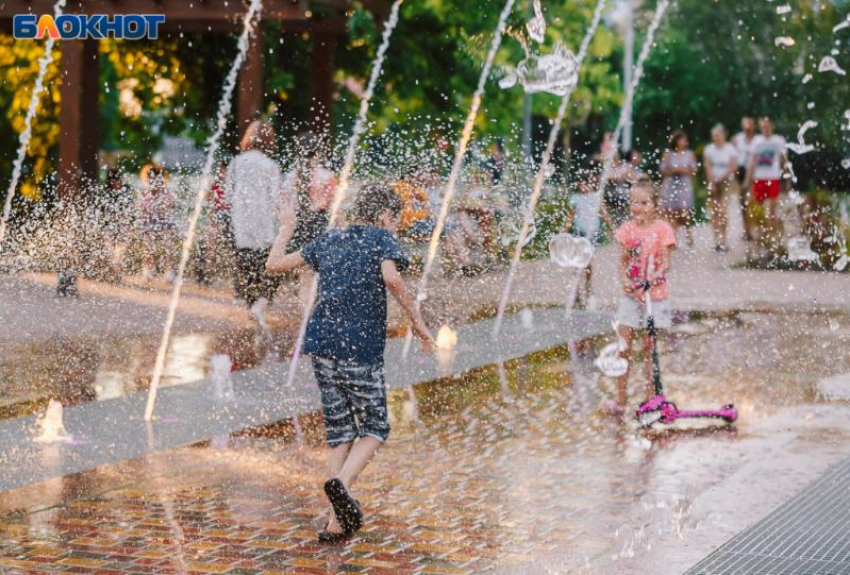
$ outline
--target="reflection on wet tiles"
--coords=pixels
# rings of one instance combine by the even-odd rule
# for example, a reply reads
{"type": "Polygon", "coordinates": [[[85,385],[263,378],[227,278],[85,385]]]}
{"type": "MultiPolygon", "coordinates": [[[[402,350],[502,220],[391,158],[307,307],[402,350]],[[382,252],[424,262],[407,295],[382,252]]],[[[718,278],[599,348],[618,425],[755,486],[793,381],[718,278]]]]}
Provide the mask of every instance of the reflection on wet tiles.
{"type": "MultiPolygon", "coordinates": [[[[738,429],[710,424],[641,433],[634,424],[620,425],[594,412],[607,383],[585,367],[605,341],[576,344],[574,358],[563,348],[453,378],[391,392],[393,436],[354,490],[368,514],[365,529],[344,546],[318,546],[314,539],[327,507],[321,489],[325,457],[318,417],[304,417],[305,442],[294,445],[292,430],[280,425],[231,437],[228,445],[182,449],[33,486],[26,491],[26,507],[43,503],[35,512],[7,514],[0,519],[0,568],[88,573],[343,573],[627,573],[618,566],[640,561],[670,539],[689,542],[724,518],[695,510],[695,497],[740,465],[729,453],[750,439],[747,414],[738,429]],[[412,399],[419,406],[413,418],[412,399]]],[[[745,322],[719,321],[708,329],[674,334],[662,344],[662,366],[672,395],[683,404],[702,404],[720,395],[732,397],[753,416],[808,399],[811,383],[831,370],[847,371],[846,361],[824,353],[812,359],[823,342],[809,342],[793,317],[759,317],[745,322]],[[769,337],[780,353],[753,365],[734,361],[739,347],[769,337]],[[812,364],[810,379],[800,378],[794,366],[801,360],[812,364]]],[[[0,497],[4,509],[20,509],[23,495],[12,493],[0,497]]],[[[636,377],[632,388],[635,400],[642,382],[636,377]]]]}

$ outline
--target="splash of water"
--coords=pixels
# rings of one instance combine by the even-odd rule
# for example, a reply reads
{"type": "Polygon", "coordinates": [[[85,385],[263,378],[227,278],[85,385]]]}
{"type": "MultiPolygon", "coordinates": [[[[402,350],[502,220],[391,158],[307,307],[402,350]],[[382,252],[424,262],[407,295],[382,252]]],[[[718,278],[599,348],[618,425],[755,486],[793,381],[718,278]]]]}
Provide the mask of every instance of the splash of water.
{"type": "MultiPolygon", "coordinates": [[[[361,100],[357,119],[349,139],[345,160],[330,208],[328,229],[334,226],[341,205],[349,188],[349,179],[353,169],[356,150],[359,143],[360,137],[365,130],[366,118],[371,99],[381,73],[386,52],[389,46],[392,34],[398,22],[399,10],[403,0],[396,0],[392,6],[391,12],[384,26],[382,40],[372,65],[372,69],[366,91],[361,100]]],[[[307,327],[313,306],[316,300],[318,288],[318,276],[315,276],[311,285],[308,298],[300,324],[297,338],[287,375],[287,386],[292,386],[297,372],[298,363],[303,346],[307,327]]]]}
{"type": "Polygon", "coordinates": [[[841,68],[833,56],[824,56],[820,62],[818,66],[818,72],[832,72],[842,76],[846,75],[846,71],[841,68]]]}
{"type": "Polygon", "coordinates": [[[791,47],[796,44],[795,40],[791,37],[785,36],[775,37],[775,45],[785,47],[791,47]]]}
{"type": "MultiPolygon", "coordinates": [[[[518,64],[515,74],[516,79],[523,87],[527,93],[545,92],[560,96],[564,96],[573,90],[578,81],[578,63],[575,56],[562,44],[558,43],[555,47],[553,53],[540,55],[536,54],[529,56],[518,64]]],[[[504,87],[505,83],[500,81],[500,87],[504,87]]]]}
{"type": "Polygon", "coordinates": [[[818,260],[818,254],[811,249],[809,238],[802,236],[800,237],[789,238],[787,246],[787,256],[790,261],[795,262],[812,262],[818,260]]]}
{"type": "MultiPolygon", "coordinates": [[[[534,220],[536,206],[542,191],[543,182],[546,178],[560,127],[565,116],[572,92],[572,88],[563,97],[555,119],[552,126],[540,166],[535,177],[531,194],[519,237],[526,237],[534,220]]],[[[500,332],[508,299],[514,278],[518,268],[523,247],[519,241],[515,249],[511,264],[502,292],[492,336],[496,338],[500,332]]],[[[607,0],[598,0],[591,22],[582,41],[576,60],[576,71],[580,70],[586,56],[590,43],[600,23],[607,0]]]]}
{"type": "Polygon", "coordinates": [[[810,129],[816,127],[818,123],[812,120],[808,120],[799,128],[797,136],[798,143],[788,143],[787,148],[797,154],[802,154],[807,153],[815,149],[813,145],[807,144],[805,141],[805,133],[810,129]]]}
{"type": "MultiPolygon", "coordinates": [[[[34,87],[31,96],[29,107],[25,118],[24,129],[20,135],[19,146],[13,166],[12,177],[6,194],[2,216],[0,220],[0,251],[2,251],[3,242],[5,238],[13,200],[21,174],[23,164],[32,134],[32,125],[36,112],[37,106],[44,88],[44,80],[49,65],[53,59],[52,50],[56,40],[48,35],[45,45],[44,52],[39,62],[39,69],[34,87]]],[[[63,13],[67,0],[58,0],[54,6],[54,19],[63,13]]]]}
{"type": "MultiPolygon", "coordinates": [[[[433,267],[442,234],[454,194],[462,166],[465,153],[472,134],[474,123],[480,107],[487,79],[489,77],[493,61],[501,43],[505,30],[508,18],[513,8],[514,0],[506,0],[498,21],[484,65],[459,139],[450,175],[444,192],[440,209],[430,240],[421,278],[417,289],[416,304],[418,310],[427,290],[428,280],[433,267]]],[[[409,328],[402,354],[405,358],[409,351],[412,340],[412,333],[409,328]]]]}
{"type": "Polygon", "coordinates": [[[224,88],[218,109],[216,129],[207,142],[207,153],[200,184],[196,197],[194,207],[187,224],[186,234],[183,242],[181,256],[173,288],[168,312],[150,386],[144,419],[149,422],[152,418],[157,392],[162,375],[171,332],[180,298],[184,277],[197,225],[212,178],[213,163],[232,107],[232,97],[236,85],[238,73],[245,59],[251,35],[261,12],[262,0],[252,0],[243,20],[243,29],[237,44],[237,53],[226,78],[224,88]]]}
{"type": "Polygon", "coordinates": [[[547,27],[546,21],[542,11],[540,0],[534,0],[533,5],[534,17],[526,23],[526,29],[530,38],[538,43],[543,43],[545,39],[545,35],[547,27]]]}
{"type": "Polygon", "coordinates": [[[232,374],[232,362],[229,356],[222,354],[215,354],[210,360],[210,378],[213,384],[214,390],[214,396],[216,400],[223,400],[232,398],[234,394],[232,374]]]}
{"type": "Polygon", "coordinates": [[[593,255],[593,246],[587,238],[579,237],[575,237],[568,234],[557,234],[549,241],[549,251],[551,261],[560,267],[582,269],[588,267],[593,255]]]}
{"type": "Polygon", "coordinates": [[[37,420],[38,434],[33,440],[40,443],[67,442],[70,441],[71,437],[64,428],[63,417],[63,406],[61,402],[51,399],[48,403],[46,410],[37,420]]]}

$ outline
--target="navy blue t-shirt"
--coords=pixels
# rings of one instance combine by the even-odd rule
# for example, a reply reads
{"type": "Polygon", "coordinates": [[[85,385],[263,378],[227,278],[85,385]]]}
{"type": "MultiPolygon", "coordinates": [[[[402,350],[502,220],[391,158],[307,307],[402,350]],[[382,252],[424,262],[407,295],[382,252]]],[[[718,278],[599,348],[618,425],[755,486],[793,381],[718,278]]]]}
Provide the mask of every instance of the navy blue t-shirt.
{"type": "Polygon", "coordinates": [[[409,264],[395,236],[389,231],[372,226],[354,225],[344,229],[332,230],[306,244],[300,252],[305,262],[319,273],[319,289],[318,298],[307,328],[304,349],[305,353],[321,357],[352,361],[362,365],[382,363],[386,341],[387,321],[387,301],[381,266],[384,260],[393,260],[400,271],[409,264]]]}

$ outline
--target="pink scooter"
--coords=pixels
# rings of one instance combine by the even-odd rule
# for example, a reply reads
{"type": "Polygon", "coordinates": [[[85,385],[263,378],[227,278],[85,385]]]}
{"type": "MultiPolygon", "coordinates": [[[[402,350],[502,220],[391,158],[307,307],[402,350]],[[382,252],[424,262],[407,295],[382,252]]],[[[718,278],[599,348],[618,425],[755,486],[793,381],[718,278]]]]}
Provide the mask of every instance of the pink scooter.
{"type": "Polygon", "coordinates": [[[739,415],[733,404],[728,404],[716,410],[695,410],[691,411],[679,410],[674,403],[665,398],[661,379],[657,340],[657,331],[654,320],[650,292],[651,282],[647,280],[640,285],[645,291],[647,327],[652,348],[653,383],[656,396],[640,405],[636,412],[637,419],[644,427],[648,427],[657,422],[671,424],[679,419],[692,418],[709,418],[722,419],[729,423],[734,422],[739,415]]]}

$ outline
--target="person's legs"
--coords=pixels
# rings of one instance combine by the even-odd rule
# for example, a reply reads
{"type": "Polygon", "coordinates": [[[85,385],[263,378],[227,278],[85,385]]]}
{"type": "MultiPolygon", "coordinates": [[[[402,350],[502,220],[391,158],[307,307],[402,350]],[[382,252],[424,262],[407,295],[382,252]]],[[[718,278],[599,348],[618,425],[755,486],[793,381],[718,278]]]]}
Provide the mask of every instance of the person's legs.
{"type": "Polygon", "coordinates": [[[743,168],[738,168],[738,175],[737,184],[739,200],[739,207],[742,219],[744,231],[744,240],[749,242],[753,239],[749,214],[749,205],[750,191],[745,184],[746,170],[743,168]]]}
{"type": "MultiPolygon", "coordinates": [[[[313,362],[314,374],[321,393],[322,413],[325,426],[326,440],[329,447],[328,460],[329,477],[336,477],[343,468],[357,436],[357,428],[348,398],[343,389],[345,382],[344,374],[340,373],[338,363],[330,359],[314,357],[313,362]]],[[[342,529],[331,506],[331,511],[326,529],[331,533],[341,533],[342,529]]]]}
{"type": "Polygon", "coordinates": [[[358,423],[360,438],[353,447],[337,477],[348,490],[385,440],[389,437],[390,429],[387,406],[385,378],[383,364],[374,365],[354,365],[346,367],[347,377],[345,390],[349,403],[358,423]]]}
{"type": "Polygon", "coordinates": [[[723,249],[726,245],[727,218],[729,200],[728,191],[729,186],[728,182],[721,182],[711,186],[709,192],[709,206],[711,210],[711,217],[716,247],[723,249]]]}
{"type": "Polygon", "coordinates": [[[695,222],[695,217],[694,210],[686,208],[680,211],[679,217],[682,225],[685,229],[685,235],[688,246],[693,247],[695,242],[694,239],[694,234],[693,230],[695,222]]]}

